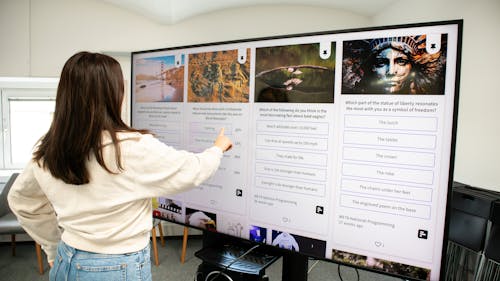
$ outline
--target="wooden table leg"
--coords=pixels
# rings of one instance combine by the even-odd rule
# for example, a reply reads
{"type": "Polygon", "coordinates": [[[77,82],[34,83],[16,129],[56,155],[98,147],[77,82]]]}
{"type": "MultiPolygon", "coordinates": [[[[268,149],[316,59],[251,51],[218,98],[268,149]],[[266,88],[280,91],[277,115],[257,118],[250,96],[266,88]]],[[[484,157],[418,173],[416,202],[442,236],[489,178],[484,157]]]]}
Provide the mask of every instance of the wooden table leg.
{"type": "Polygon", "coordinates": [[[11,234],[11,244],[12,256],[15,256],[15,252],[16,244],[15,245],[16,239],[15,234],[11,234]]]}
{"type": "Polygon", "coordinates": [[[157,246],[156,233],[155,227],[153,227],[152,232],[152,240],[154,256],[154,261],[156,266],[159,266],[159,262],[158,251],[157,246]]]}
{"type": "Polygon", "coordinates": [[[184,227],[183,236],[183,240],[181,256],[181,263],[184,264],[185,260],[187,244],[188,232],[188,227],[184,227]]]}
{"type": "Polygon", "coordinates": [[[36,253],[37,257],[38,266],[40,275],[42,275],[44,274],[44,270],[43,261],[42,252],[40,244],[39,244],[35,242],[36,253]]]}
{"type": "Polygon", "coordinates": [[[160,221],[158,225],[160,236],[160,240],[162,248],[163,247],[165,246],[165,242],[163,233],[163,229],[161,221],[160,221]]]}

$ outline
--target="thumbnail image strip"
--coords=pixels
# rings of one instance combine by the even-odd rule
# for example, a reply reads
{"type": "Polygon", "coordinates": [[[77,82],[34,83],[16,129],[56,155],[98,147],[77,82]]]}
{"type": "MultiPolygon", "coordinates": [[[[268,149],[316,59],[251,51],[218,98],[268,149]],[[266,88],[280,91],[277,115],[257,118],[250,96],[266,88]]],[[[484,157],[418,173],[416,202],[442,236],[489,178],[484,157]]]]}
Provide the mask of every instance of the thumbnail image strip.
{"type": "Polygon", "coordinates": [[[201,229],[210,231],[215,232],[217,231],[217,217],[215,213],[213,213],[201,210],[189,208],[186,208],[186,218],[185,223],[194,227],[201,229]]]}
{"type": "Polygon", "coordinates": [[[302,236],[290,233],[277,230],[272,230],[272,241],[271,245],[281,248],[293,251],[300,252],[304,254],[309,255],[320,258],[325,258],[326,241],[302,236]]]}
{"type": "Polygon", "coordinates": [[[159,197],[157,198],[153,198],[152,203],[153,201],[153,217],[171,221],[180,223],[184,223],[185,219],[182,210],[183,203],[180,201],[178,201],[164,197],[159,197]]]}
{"type": "Polygon", "coordinates": [[[332,260],[342,263],[346,264],[350,264],[361,267],[366,267],[375,270],[389,273],[391,274],[403,276],[421,280],[429,280],[430,276],[430,270],[425,268],[418,267],[404,264],[371,257],[346,252],[337,250],[332,250],[332,260]]]}

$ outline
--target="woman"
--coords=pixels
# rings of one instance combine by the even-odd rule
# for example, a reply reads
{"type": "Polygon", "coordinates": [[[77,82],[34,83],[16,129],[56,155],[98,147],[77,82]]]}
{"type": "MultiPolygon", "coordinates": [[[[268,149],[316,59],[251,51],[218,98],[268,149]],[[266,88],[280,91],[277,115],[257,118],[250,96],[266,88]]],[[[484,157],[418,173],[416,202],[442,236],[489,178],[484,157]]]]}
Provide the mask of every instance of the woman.
{"type": "Polygon", "coordinates": [[[145,131],[131,128],[122,121],[120,115],[124,94],[124,83],[121,68],[117,61],[108,56],[95,53],[81,52],[72,56],[63,67],[57,92],[56,105],[52,125],[35,149],[32,160],[18,177],[9,194],[9,205],[29,235],[43,247],[51,268],[49,280],[151,280],[149,245],[149,234],[152,227],[152,211],[151,198],[177,193],[200,184],[211,176],[217,170],[224,152],[231,148],[231,143],[222,129],[213,146],[198,154],[175,150],[159,141],[145,131]]]}

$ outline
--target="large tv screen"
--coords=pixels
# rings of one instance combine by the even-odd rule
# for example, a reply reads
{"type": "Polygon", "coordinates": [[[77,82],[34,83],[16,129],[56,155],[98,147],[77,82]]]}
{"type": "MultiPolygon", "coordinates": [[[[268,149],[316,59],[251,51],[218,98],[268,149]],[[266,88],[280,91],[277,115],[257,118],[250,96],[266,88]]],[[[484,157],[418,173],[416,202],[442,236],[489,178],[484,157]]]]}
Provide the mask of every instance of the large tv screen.
{"type": "Polygon", "coordinates": [[[462,20],[291,35],[132,52],[131,107],[132,127],[150,129],[163,142],[176,148],[199,152],[211,145],[221,127],[234,142],[233,149],[224,155],[220,168],[210,180],[190,191],[154,200],[154,216],[165,220],[287,249],[309,256],[416,280],[438,280],[442,274],[446,233],[447,199],[451,189],[457,110],[462,20]]]}

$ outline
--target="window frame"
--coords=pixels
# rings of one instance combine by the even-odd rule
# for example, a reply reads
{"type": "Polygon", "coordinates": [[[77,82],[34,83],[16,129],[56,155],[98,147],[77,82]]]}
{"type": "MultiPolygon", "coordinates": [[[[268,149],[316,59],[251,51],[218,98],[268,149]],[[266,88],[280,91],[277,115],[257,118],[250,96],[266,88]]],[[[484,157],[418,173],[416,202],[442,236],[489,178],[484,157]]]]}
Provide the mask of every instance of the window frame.
{"type": "Polygon", "coordinates": [[[42,101],[53,100],[55,101],[59,78],[18,78],[0,77],[0,94],[1,100],[0,113],[2,117],[2,122],[0,122],[0,130],[1,134],[0,143],[2,149],[0,149],[0,176],[5,173],[9,173],[13,171],[22,169],[27,164],[25,163],[20,166],[19,164],[12,163],[11,157],[12,155],[10,119],[10,100],[42,101]]]}

